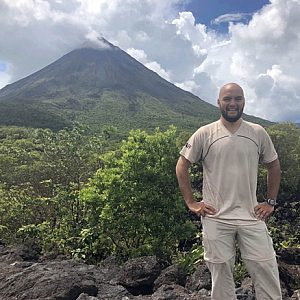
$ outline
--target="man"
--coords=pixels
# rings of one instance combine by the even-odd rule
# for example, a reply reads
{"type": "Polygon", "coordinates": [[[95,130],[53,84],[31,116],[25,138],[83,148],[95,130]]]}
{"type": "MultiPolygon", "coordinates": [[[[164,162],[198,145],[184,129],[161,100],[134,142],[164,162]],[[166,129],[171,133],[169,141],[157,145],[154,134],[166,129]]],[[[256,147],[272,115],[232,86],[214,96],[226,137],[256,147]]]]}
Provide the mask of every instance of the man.
{"type": "Polygon", "coordinates": [[[179,185],[187,206],[193,212],[202,217],[203,233],[204,257],[212,276],[212,291],[211,300],[227,300],[236,299],[233,272],[235,257],[235,241],[239,246],[242,257],[254,284],[257,300],[269,299],[275,300],[282,299],[281,295],[277,264],[272,242],[266,227],[265,220],[274,210],[280,182],[280,166],[277,155],[270,137],[261,126],[245,121],[241,118],[245,103],[244,93],[241,87],[233,82],[222,86],[219,94],[218,103],[221,114],[220,120],[199,128],[191,137],[181,151],[176,170],[179,185]],[[200,203],[194,199],[189,178],[189,168],[191,164],[201,160],[203,165],[203,199],[200,203]],[[260,160],[267,168],[267,200],[259,205],[256,196],[258,164],[260,160]]]}

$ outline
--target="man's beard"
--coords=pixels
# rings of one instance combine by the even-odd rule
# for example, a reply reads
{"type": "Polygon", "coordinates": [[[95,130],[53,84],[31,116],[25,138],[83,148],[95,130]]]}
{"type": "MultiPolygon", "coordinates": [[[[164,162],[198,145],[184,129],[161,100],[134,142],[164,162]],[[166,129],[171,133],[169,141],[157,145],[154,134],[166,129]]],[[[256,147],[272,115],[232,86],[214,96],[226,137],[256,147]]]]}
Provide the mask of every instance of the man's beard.
{"type": "Polygon", "coordinates": [[[239,120],[243,113],[243,109],[240,110],[240,108],[237,112],[237,115],[232,117],[228,116],[228,112],[226,110],[222,109],[220,109],[221,114],[226,121],[231,122],[232,122],[232,123],[237,121],[238,120],[239,120]]]}

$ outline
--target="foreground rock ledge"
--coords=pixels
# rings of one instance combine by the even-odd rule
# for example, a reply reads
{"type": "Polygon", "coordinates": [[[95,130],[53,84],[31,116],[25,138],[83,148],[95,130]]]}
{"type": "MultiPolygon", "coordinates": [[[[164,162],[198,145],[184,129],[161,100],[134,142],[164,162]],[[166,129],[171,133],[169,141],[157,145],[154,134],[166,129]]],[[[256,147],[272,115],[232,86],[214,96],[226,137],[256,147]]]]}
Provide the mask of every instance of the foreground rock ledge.
{"type": "MultiPolygon", "coordinates": [[[[20,245],[13,247],[0,246],[0,300],[41,300],[45,299],[50,300],[128,300],[132,299],[141,300],[146,299],[165,300],[199,300],[210,299],[211,278],[205,265],[199,265],[195,273],[188,277],[182,267],[175,265],[163,268],[155,256],[135,258],[120,266],[113,257],[109,258],[102,262],[99,266],[89,265],[71,260],[54,259],[50,260],[40,257],[37,250],[33,247],[20,245]]],[[[280,274],[282,281],[283,299],[300,299],[300,272],[299,257],[300,249],[291,249],[290,253],[286,249],[279,261],[280,274]]],[[[246,300],[255,299],[251,278],[245,278],[244,282],[236,291],[238,298],[246,300]]]]}

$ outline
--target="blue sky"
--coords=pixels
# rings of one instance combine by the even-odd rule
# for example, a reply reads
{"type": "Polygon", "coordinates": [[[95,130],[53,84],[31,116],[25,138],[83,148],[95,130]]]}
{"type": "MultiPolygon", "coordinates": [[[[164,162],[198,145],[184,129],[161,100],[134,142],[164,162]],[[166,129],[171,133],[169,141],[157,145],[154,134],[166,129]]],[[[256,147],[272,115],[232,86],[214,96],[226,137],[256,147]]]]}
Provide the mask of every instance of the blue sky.
{"type": "Polygon", "coordinates": [[[183,89],[191,92],[207,102],[216,105],[219,88],[227,82],[237,82],[244,88],[246,99],[245,112],[273,121],[281,122],[286,121],[300,122],[300,70],[299,66],[300,56],[300,0],[272,0],[268,1],[248,0],[99,0],[41,0],[37,1],[27,0],[0,0],[0,88],[27,76],[39,70],[72,50],[80,47],[88,41],[98,47],[103,47],[98,38],[103,37],[170,82],[183,89]]]}
{"type": "Polygon", "coordinates": [[[228,23],[222,23],[219,25],[212,24],[213,20],[222,15],[229,14],[250,14],[244,16],[243,22],[247,22],[251,19],[251,15],[261,9],[264,5],[269,4],[269,1],[263,0],[193,0],[185,4],[181,4],[180,8],[188,11],[192,11],[197,23],[201,23],[213,29],[224,33],[228,32],[228,23]]]}

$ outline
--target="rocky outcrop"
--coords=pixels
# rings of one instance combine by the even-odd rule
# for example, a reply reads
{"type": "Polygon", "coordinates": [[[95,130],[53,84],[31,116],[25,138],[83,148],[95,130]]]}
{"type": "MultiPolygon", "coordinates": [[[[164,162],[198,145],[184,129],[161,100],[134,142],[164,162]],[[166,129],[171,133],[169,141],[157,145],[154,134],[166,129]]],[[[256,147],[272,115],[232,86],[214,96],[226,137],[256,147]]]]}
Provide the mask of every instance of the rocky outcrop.
{"type": "MultiPolygon", "coordinates": [[[[0,300],[7,300],[89,300],[148,300],[201,300],[210,299],[211,280],[209,272],[206,266],[200,264],[191,276],[187,276],[183,268],[178,265],[163,267],[155,256],[143,257],[130,260],[120,266],[116,259],[111,257],[101,262],[99,267],[61,258],[49,259],[39,256],[39,248],[24,246],[8,247],[0,246],[0,300]]],[[[279,267],[283,293],[283,299],[295,300],[300,298],[300,270],[299,259],[300,249],[292,249],[289,256],[287,248],[279,258],[279,267]]],[[[247,276],[236,292],[238,299],[249,300],[256,299],[251,279],[247,276]]]]}

